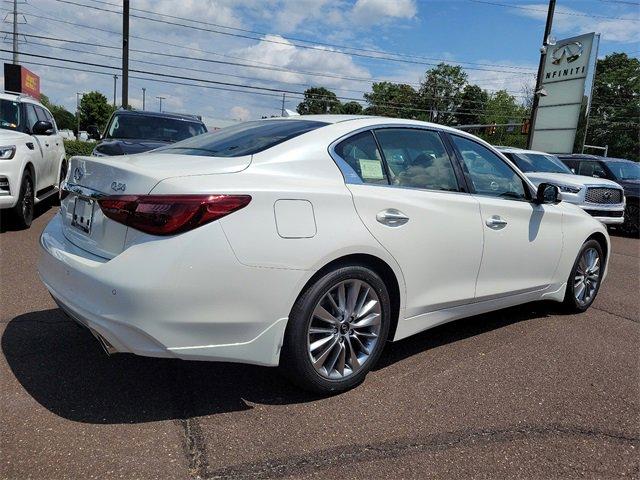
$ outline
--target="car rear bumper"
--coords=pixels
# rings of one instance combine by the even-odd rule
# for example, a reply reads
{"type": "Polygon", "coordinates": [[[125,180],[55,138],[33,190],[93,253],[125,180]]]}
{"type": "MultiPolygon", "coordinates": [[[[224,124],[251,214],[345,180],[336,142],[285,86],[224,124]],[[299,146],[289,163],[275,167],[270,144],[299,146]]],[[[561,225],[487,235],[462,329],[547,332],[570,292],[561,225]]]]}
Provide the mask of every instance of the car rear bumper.
{"type": "Polygon", "coordinates": [[[157,357],[240,362],[264,365],[277,365],[288,314],[292,301],[290,296],[306,272],[291,270],[259,269],[242,265],[236,259],[219,224],[213,223],[182,235],[134,245],[110,260],[98,257],[75,246],[64,237],[60,215],[56,215],[43,232],[40,241],[42,251],[38,267],[40,277],[58,304],[70,317],[87,327],[115,351],[157,357]]]}

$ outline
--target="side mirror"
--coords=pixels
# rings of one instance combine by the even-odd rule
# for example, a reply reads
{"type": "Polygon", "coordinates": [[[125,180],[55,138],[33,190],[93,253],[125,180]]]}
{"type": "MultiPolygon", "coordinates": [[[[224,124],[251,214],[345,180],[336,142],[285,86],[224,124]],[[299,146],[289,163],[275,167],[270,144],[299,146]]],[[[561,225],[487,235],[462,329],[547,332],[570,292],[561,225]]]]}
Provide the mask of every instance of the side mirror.
{"type": "Polygon", "coordinates": [[[87,127],[87,132],[89,136],[90,139],[99,140],[101,139],[101,137],[99,129],[96,125],[91,125],[87,127]]]}
{"type": "Polygon", "coordinates": [[[536,194],[536,198],[535,203],[540,204],[555,204],[561,202],[561,196],[559,188],[555,185],[548,183],[541,183],[538,187],[536,194]]]}
{"type": "Polygon", "coordinates": [[[52,123],[47,121],[38,121],[33,125],[32,131],[34,135],[52,135],[54,132],[52,123]]]}

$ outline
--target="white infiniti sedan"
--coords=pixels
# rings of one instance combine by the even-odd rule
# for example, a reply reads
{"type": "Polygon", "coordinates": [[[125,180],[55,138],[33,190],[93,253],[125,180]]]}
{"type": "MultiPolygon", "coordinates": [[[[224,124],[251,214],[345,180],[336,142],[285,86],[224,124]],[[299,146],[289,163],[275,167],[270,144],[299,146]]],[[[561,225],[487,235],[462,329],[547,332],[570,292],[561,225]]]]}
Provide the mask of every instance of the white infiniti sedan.
{"type": "Polygon", "coordinates": [[[481,139],[454,129],[417,121],[359,116],[306,116],[248,122],[196,137],[156,151],[129,157],[73,157],[70,162],[60,213],[53,218],[41,236],[40,276],[59,306],[72,318],[89,328],[109,352],[128,352],[149,356],[248,363],[278,366],[301,387],[322,392],[338,392],[359,384],[378,359],[386,341],[396,341],[451,320],[537,300],[554,300],[574,311],[584,311],[592,304],[605,274],[611,246],[604,226],[576,206],[562,201],[556,186],[542,183],[537,189],[512,163],[481,139]]]}

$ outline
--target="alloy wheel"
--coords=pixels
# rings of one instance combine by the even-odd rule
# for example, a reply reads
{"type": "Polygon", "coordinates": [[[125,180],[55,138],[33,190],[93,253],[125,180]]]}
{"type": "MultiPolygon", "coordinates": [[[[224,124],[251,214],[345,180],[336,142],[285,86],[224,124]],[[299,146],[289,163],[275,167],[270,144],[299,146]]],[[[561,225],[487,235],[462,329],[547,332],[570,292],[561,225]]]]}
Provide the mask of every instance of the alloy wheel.
{"type": "Polygon", "coordinates": [[[592,300],[597,290],[600,278],[600,256],[598,252],[595,248],[587,248],[582,254],[577,266],[574,278],[574,295],[577,302],[583,306],[589,304],[592,300]]]}
{"type": "Polygon", "coordinates": [[[322,377],[335,380],[347,378],[360,370],[369,359],[378,341],[381,329],[382,313],[379,298],[373,287],[363,280],[349,279],[341,282],[334,286],[322,296],[313,311],[307,334],[308,341],[307,345],[309,357],[315,369],[322,377]]]}
{"type": "Polygon", "coordinates": [[[34,202],[33,195],[33,189],[31,180],[27,177],[25,181],[24,191],[22,203],[22,218],[27,222],[29,222],[33,215],[34,202]]]}

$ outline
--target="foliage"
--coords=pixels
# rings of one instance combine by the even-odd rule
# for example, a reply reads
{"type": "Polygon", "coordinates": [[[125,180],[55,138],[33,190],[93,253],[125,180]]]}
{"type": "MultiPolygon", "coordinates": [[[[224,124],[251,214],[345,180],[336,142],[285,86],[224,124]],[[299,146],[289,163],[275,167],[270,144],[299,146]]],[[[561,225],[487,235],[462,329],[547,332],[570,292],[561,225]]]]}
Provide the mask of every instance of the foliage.
{"type": "Polygon", "coordinates": [[[419,103],[419,96],[417,91],[409,85],[405,84],[397,84],[389,82],[377,82],[372,84],[372,92],[363,94],[365,99],[369,105],[365,111],[366,114],[391,117],[408,118],[416,118],[416,114],[419,113],[415,108],[419,103]]]}
{"type": "Polygon", "coordinates": [[[464,88],[460,97],[460,104],[455,115],[455,118],[458,125],[473,125],[482,123],[484,111],[487,105],[489,98],[488,92],[477,85],[473,84],[467,84],[464,88]]]}
{"type": "Polygon", "coordinates": [[[80,113],[80,130],[86,130],[88,126],[93,125],[98,126],[99,130],[103,130],[106,126],[108,119],[115,109],[108,101],[105,95],[97,91],[92,91],[83,95],[80,102],[79,115],[80,113]]]}
{"type": "Polygon", "coordinates": [[[312,87],[304,91],[304,100],[297,106],[297,112],[302,115],[311,114],[322,114],[333,113],[331,114],[341,113],[341,103],[338,99],[335,93],[323,87],[312,87]]]}
{"type": "Polygon", "coordinates": [[[490,95],[486,103],[484,115],[482,117],[482,123],[487,124],[495,123],[497,124],[516,123],[520,123],[526,115],[526,111],[522,105],[518,103],[516,99],[505,90],[500,90],[490,95]]]}
{"type": "Polygon", "coordinates": [[[86,142],[75,140],[63,140],[67,159],[73,156],[79,155],[84,156],[90,156],[96,144],[97,143],[91,142],[86,142]]]}
{"type": "Polygon", "coordinates": [[[450,65],[445,63],[441,63],[437,66],[427,71],[424,79],[421,83],[420,92],[422,108],[429,111],[429,120],[435,122],[448,125],[455,123],[456,115],[454,112],[460,105],[464,87],[467,85],[467,74],[460,65],[450,65]]]}
{"type": "Polygon", "coordinates": [[[609,156],[640,160],[640,60],[636,58],[630,58],[624,53],[613,53],[598,61],[597,64],[592,103],[587,134],[587,144],[600,146],[609,145],[609,156]]]}
{"type": "Polygon", "coordinates": [[[76,121],[76,116],[72,113],[62,106],[53,104],[50,100],[45,94],[41,94],[41,102],[52,114],[59,129],[67,129],[74,130],[77,128],[76,121]]]}
{"type": "Polygon", "coordinates": [[[363,109],[362,105],[354,101],[351,101],[346,103],[342,104],[341,109],[341,113],[355,115],[363,113],[363,109]]]}

